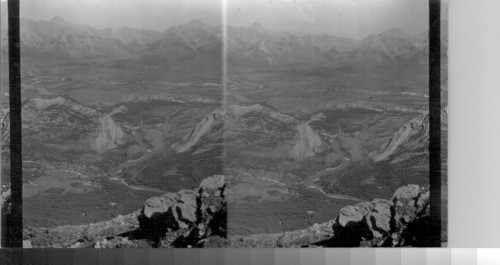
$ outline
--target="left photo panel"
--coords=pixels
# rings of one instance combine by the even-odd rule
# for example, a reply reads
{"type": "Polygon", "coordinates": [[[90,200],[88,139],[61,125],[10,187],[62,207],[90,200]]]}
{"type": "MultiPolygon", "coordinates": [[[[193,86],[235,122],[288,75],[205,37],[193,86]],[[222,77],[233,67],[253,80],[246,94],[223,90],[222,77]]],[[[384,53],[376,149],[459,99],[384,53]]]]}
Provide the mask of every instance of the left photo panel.
{"type": "MultiPolygon", "coordinates": [[[[224,166],[222,141],[211,141],[212,145],[194,148],[193,132],[199,131],[199,121],[224,103],[223,36],[223,9],[221,0],[158,0],[96,1],[85,0],[67,1],[50,0],[44,1],[24,0],[20,7],[23,193],[23,247],[78,248],[157,247],[161,248],[222,247],[227,235],[224,166]]],[[[7,2],[1,1],[1,102],[2,168],[1,172],[2,204],[8,203],[10,182],[8,51],[7,2]]],[[[215,139],[222,139],[221,135],[207,135],[215,139]]]]}

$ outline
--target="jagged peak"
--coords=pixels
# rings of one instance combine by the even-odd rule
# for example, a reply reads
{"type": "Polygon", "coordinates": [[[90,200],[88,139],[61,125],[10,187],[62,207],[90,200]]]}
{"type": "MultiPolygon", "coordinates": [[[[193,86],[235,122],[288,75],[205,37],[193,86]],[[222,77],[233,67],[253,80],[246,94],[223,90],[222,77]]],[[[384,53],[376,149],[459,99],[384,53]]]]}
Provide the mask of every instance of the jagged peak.
{"type": "Polygon", "coordinates": [[[64,25],[68,24],[68,22],[64,20],[61,16],[56,16],[49,21],[52,23],[58,24],[60,25],[64,25]]]}
{"type": "Polygon", "coordinates": [[[168,34],[173,32],[177,32],[181,31],[181,32],[193,30],[193,29],[198,30],[211,30],[212,26],[206,24],[197,18],[186,23],[175,26],[170,27],[164,31],[164,34],[168,34]]]}
{"type": "Polygon", "coordinates": [[[379,36],[396,37],[406,37],[406,34],[398,28],[391,28],[378,34],[379,36]]]}
{"type": "Polygon", "coordinates": [[[25,17],[20,17],[20,22],[21,24],[26,23],[34,23],[36,22],[32,19],[25,17]]]}
{"type": "Polygon", "coordinates": [[[397,28],[390,28],[390,29],[383,31],[377,34],[371,34],[364,38],[363,41],[364,42],[366,43],[367,42],[377,41],[384,37],[400,37],[404,38],[407,36],[404,32],[397,28]]]}
{"type": "Polygon", "coordinates": [[[250,29],[256,31],[267,31],[267,29],[265,28],[260,24],[256,22],[252,24],[249,28],[250,29]]]}
{"type": "Polygon", "coordinates": [[[184,24],[184,26],[193,27],[202,27],[206,26],[206,24],[200,20],[198,19],[194,19],[188,22],[189,23],[184,24]]]}
{"type": "Polygon", "coordinates": [[[392,28],[391,28],[385,31],[385,32],[397,34],[404,34],[403,31],[402,31],[398,28],[394,27],[392,28]]]}

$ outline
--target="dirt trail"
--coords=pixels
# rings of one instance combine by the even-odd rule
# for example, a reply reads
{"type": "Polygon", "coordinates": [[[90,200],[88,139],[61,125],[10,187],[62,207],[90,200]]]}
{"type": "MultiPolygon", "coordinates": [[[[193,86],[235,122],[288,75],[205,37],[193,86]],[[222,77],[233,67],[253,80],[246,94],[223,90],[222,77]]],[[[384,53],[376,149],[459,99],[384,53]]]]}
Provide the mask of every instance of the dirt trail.
{"type": "Polygon", "coordinates": [[[115,167],[108,170],[109,179],[117,181],[131,189],[136,190],[146,191],[159,192],[164,193],[165,191],[156,188],[145,186],[131,185],[126,182],[123,178],[117,176],[118,173],[127,168],[143,162],[148,160],[153,157],[154,153],[153,151],[147,148],[142,138],[138,133],[137,130],[134,130],[133,137],[136,142],[142,149],[144,155],[137,159],[129,160],[122,163],[115,167]]]}
{"type": "Polygon", "coordinates": [[[147,191],[157,192],[161,193],[165,193],[167,191],[163,191],[163,190],[151,187],[139,185],[131,185],[126,182],[123,178],[115,177],[118,181],[129,188],[134,190],[147,191]]]}
{"type": "MultiPolygon", "coordinates": [[[[346,195],[340,194],[331,194],[324,191],[322,187],[321,187],[315,182],[319,181],[320,177],[324,176],[326,174],[332,174],[341,170],[349,165],[349,161],[345,160],[341,162],[341,164],[333,168],[328,168],[324,169],[309,177],[303,182],[303,185],[308,188],[319,192],[323,194],[328,197],[335,199],[347,200],[358,201],[362,201],[364,200],[358,198],[346,195]]],[[[335,176],[338,180],[341,176],[335,176]]]]}
{"type": "Polygon", "coordinates": [[[324,191],[322,187],[315,183],[322,177],[326,175],[330,175],[333,183],[343,176],[337,173],[349,166],[352,162],[359,161],[363,164],[367,163],[367,158],[358,139],[351,137],[341,137],[339,143],[345,148],[346,148],[351,158],[344,157],[340,164],[333,168],[326,168],[319,171],[315,174],[311,176],[304,180],[303,185],[308,188],[315,190],[331,198],[337,199],[341,199],[357,201],[364,201],[364,200],[351,196],[340,194],[331,194],[324,191]]]}

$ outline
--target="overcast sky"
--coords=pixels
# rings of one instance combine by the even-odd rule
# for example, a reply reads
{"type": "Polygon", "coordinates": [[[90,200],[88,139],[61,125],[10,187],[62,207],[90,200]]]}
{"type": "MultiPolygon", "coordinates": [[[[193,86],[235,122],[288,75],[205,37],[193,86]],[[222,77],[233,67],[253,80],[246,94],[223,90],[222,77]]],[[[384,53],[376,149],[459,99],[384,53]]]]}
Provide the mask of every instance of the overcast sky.
{"type": "MultiPolygon", "coordinates": [[[[428,20],[428,0],[226,0],[227,18],[228,24],[232,26],[249,26],[256,21],[265,27],[274,30],[296,33],[329,34],[359,39],[373,33],[377,33],[390,28],[396,27],[410,34],[417,34],[427,30],[428,20]]],[[[22,0],[21,5],[21,16],[37,20],[49,20],[57,15],[70,22],[77,24],[84,24],[100,28],[125,26],[162,31],[169,27],[185,23],[193,19],[199,19],[208,24],[215,25],[220,25],[222,21],[223,0],[22,0]]]]}
{"type": "Polygon", "coordinates": [[[257,20],[264,26],[281,31],[306,32],[317,34],[325,33],[359,39],[368,35],[396,27],[410,34],[418,34],[428,29],[428,1],[424,0],[289,0],[275,1],[263,0],[259,1],[239,0],[229,0],[228,15],[229,24],[245,26],[257,20]]]}
{"type": "Polygon", "coordinates": [[[208,24],[215,25],[221,25],[222,21],[222,7],[221,0],[21,0],[21,16],[37,20],[49,20],[56,16],[60,16],[66,21],[77,24],[83,24],[99,28],[112,27],[121,27],[126,26],[134,28],[147,29],[158,31],[165,31],[168,27],[186,23],[196,18],[201,20],[208,24]]]}

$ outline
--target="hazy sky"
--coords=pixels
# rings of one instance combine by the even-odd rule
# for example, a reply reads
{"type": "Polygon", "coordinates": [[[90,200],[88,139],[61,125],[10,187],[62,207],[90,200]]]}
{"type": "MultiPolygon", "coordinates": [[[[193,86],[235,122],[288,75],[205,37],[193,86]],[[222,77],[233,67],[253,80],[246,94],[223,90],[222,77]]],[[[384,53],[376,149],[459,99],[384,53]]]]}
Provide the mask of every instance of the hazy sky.
{"type": "Polygon", "coordinates": [[[277,1],[263,0],[259,1],[241,0],[229,0],[228,11],[228,24],[246,26],[257,20],[264,26],[281,31],[306,32],[318,34],[326,33],[359,39],[372,33],[376,33],[393,27],[397,27],[410,34],[418,34],[428,29],[428,1],[424,0],[285,0],[277,1]]]}
{"type": "Polygon", "coordinates": [[[125,26],[162,31],[171,26],[182,24],[194,19],[199,19],[209,24],[218,25],[222,24],[223,1],[226,1],[227,19],[229,26],[248,26],[256,22],[270,29],[295,33],[330,34],[359,39],[390,28],[396,27],[410,34],[417,34],[427,30],[428,22],[428,0],[422,0],[22,0],[21,5],[21,16],[37,20],[49,20],[57,15],[70,22],[77,24],[84,24],[100,28],[107,27],[120,27],[125,26]]]}
{"type": "Polygon", "coordinates": [[[60,16],[66,21],[77,24],[83,24],[99,28],[110,27],[120,27],[127,26],[135,28],[148,29],[158,31],[165,31],[168,27],[185,23],[197,18],[208,24],[219,25],[222,23],[222,7],[221,0],[21,0],[21,16],[37,20],[49,20],[56,16],[60,16]]]}

